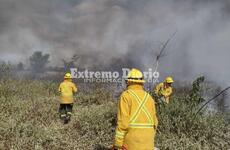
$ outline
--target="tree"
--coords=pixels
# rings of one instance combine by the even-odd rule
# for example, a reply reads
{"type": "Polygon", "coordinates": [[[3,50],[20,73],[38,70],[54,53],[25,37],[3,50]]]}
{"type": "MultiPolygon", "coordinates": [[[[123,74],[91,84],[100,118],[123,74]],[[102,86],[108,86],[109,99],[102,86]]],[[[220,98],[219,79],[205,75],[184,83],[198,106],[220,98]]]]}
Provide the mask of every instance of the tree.
{"type": "Polygon", "coordinates": [[[21,62],[19,62],[16,67],[16,69],[20,71],[24,70],[24,64],[21,62]]]}
{"type": "Polygon", "coordinates": [[[202,88],[201,84],[204,82],[205,78],[204,76],[202,76],[198,77],[194,82],[193,80],[192,89],[190,92],[190,96],[189,94],[190,98],[189,101],[190,101],[196,104],[199,104],[205,100],[202,98],[202,88]]]}
{"type": "Polygon", "coordinates": [[[10,62],[6,63],[7,62],[1,62],[0,65],[0,78],[3,79],[9,79],[7,78],[12,77],[13,73],[12,75],[12,72],[13,67],[10,62]]]}
{"type": "Polygon", "coordinates": [[[32,56],[31,55],[29,59],[30,61],[30,65],[32,70],[36,72],[44,72],[46,66],[49,62],[49,59],[50,55],[48,54],[44,54],[40,51],[35,51],[37,52],[34,52],[32,56]]]}
{"type": "Polygon", "coordinates": [[[75,64],[79,59],[80,57],[79,56],[75,54],[75,56],[74,54],[70,61],[67,61],[63,59],[62,62],[63,60],[64,70],[65,72],[69,72],[71,68],[75,68],[75,64]]]}

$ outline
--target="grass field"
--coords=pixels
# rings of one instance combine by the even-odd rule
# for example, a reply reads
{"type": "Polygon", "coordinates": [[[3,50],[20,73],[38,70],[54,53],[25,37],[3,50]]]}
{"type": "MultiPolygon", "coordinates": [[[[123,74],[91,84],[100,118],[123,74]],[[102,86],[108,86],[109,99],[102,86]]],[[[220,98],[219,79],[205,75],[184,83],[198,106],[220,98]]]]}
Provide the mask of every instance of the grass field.
{"type": "MultiPolygon", "coordinates": [[[[58,84],[53,82],[22,80],[0,80],[0,143],[0,150],[70,150],[74,149],[85,150],[100,150],[107,149],[112,145],[114,132],[116,123],[116,110],[117,102],[113,95],[114,89],[103,88],[101,85],[94,85],[87,88],[87,85],[79,85],[79,93],[75,96],[76,102],[74,106],[74,114],[70,123],[64,126],[60,121],[57,113],[59,104],[58,84]]],[[[175,94],[170,105],[164,106],[162,104],[158,110],[159,124],[157,132],[156,146],[163,150],[230,150],[230,127],[227,114],[219,113],[213,114],[201,113],[194,119],[194,113],[198,107],[186,102],[188,98],[188,94],[185,90],[183,93],[175,94]]]]}

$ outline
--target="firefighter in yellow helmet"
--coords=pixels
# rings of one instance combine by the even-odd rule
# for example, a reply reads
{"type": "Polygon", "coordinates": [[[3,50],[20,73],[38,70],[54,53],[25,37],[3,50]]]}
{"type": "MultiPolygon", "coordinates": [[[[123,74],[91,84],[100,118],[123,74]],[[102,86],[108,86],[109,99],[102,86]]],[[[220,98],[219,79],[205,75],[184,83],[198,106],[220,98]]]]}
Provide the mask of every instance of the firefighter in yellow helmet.
{"type": "Polygon", "coordinates": [[[144,90],[143,86],[144,82],[143,75],[138,69],[132,69],[129,73],[126,81],[127,85],[127,89],[121,94],[118,106],[117,119],[117,124],[115,136],[115,140],[113,150],[152,150],[154,147],[154,140],[158,123],[156,114],[155,103],[151,96],[144,90]]]}
{"type": "Polygon", "coordinates": [[[73,94],[77,92],[77,88],[75,84],[72,82],[72,78],[70,73],[66,73],[64,77],[64,81],[60,84],[59,89],[60,94],[61,92],[60,104],[59,111],[61,120],[63,120],[65,124],[69,122],[72,114],[72,110],[74,101],[73,94]]]}
{"type": "Polygon", "coordinates": [[[172,84],[174,82],[172,77],[167,77],[164,82],[160,83],[155,87],[154,92],[155,98],[158,99],[158,100],[163,98],[163,101],[167,103],[169,103],[170,97],[172,94],[173,93],[172,84]]]}

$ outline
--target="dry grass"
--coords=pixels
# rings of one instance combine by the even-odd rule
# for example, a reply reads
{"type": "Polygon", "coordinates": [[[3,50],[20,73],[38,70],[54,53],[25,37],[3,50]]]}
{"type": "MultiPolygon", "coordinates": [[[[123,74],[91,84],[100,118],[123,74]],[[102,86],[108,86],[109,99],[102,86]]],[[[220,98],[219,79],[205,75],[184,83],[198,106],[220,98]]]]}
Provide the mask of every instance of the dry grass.
{"type": "MultiPolygon", "coordinates": [[[[80,89],[84,86],[79,86],[80,91],[76,96],[76,102],[74,106],[74,114],[71,121],[67,126],[60,123],[57,112],[59,103],[58,102],[57,83],[47,83],[39,81],[7,80],[0,80],[0,121],[0,149],[3,150],[48,150],[70,150],[74,149],[99,150],[108,149],[112,143],[116,119],[116,102],[112,95],[114,91],[110,92],[97,85],[88,89],[80,89]]],[[[230,141],[230,126],[223,120],[223,115],[219,114],[204,116],[201,113],[195,120],[191,120],[195,108],[191,108],[188,104],[183,103],[186,96],[182,96],[176,95],[173,100],[173,103],[166,107],[161,107],[159,114],[159,125],[157,139],[157,146],[161,149],[192,149],[209,149],[229,149],[230,141]]]]}

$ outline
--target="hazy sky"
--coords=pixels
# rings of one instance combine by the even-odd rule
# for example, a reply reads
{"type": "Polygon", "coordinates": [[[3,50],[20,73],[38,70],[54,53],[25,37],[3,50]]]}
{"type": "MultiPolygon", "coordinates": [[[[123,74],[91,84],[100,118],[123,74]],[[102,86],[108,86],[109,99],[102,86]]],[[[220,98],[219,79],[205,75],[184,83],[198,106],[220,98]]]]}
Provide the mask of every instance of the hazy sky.
{"type": "Polygon", "coordinates": [[[29,57],[35,50],[40,50],[51,54],[51,65],[57,64],[61,66],[61,59],[66,58],[70,58],[73,54],[77,54],[81,56],[80,66],[95,67],[105,66],[120,67],[125,66],[152,67],[154,55],[160,48],[160,43],[166,41],[170,35],[177,31],[176,35],[169,44],[167,48],[167,55],[161,60],[160,69],[163,75],[170,74],[174,75],[176,79],[192,78],[197,75],[202,74],[206,75],[211,79],[227,85],[230,84],[230,71],[229,67],[230,61],[230,0],[136,0],[0,0],[0,58],[16,62],[21,61],[27,62],[29,57]]]}

